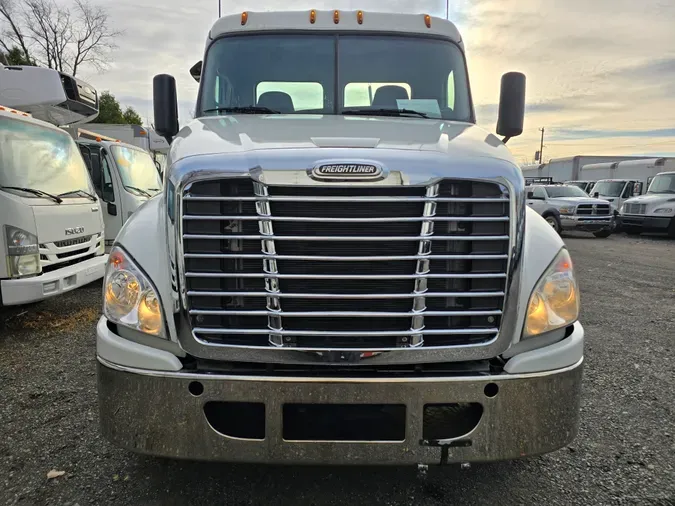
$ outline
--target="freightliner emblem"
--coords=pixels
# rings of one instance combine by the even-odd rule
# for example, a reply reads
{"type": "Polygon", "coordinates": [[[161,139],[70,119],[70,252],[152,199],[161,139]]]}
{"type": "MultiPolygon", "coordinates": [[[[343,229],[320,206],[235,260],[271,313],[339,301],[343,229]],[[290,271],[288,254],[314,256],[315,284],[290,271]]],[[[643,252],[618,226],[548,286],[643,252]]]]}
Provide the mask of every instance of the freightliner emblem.
{"type": "Polygon", "coordinates": [[[65,235],[75,235],[84,233],[84,227],[81,226],[79,227],[66,228],[65,230],[65,235]]]}
{"type": "Polygon", "coordinates": [[[371,180],[381,178],[383,171],[382,167],[374,164],[366,163],[324,163],[315,166],[311,171],[310,176],[316,179],[323,180],[371,180]]]}

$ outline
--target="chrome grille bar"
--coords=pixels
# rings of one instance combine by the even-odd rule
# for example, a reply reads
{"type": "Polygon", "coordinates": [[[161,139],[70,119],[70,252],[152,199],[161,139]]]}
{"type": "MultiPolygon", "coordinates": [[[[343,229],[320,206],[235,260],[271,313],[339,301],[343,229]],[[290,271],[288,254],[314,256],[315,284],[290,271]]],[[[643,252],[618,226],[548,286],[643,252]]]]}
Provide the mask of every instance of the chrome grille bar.
{"type": "MultiPolygon", "coordinates": [[[[268,295],[266,299],[267,303],[267,310],[265,313],[268,318],[268,326],[271,331],[269,335],[269,341],[272,346],[283,346],[283,336],[277,332],[283,330],[281,316],[280,298],[277,296],[280,291],[279,284],[279,279],[275,276],[265,276],[264,280],[265,284],[265,288],[268,295]]],[[[256,209],[259,219],[258,223],[261,236],[261,246],[263,254],[268,255],[276,255],[272,220],[267,219],[271,214],[269,202],[261,199],[256,201],[256,209]]],[[[276,275],[278,272],[277,259],[265,256],[263,259],[263,272],[266,274],[276,275]]],[[[254,192],[257,196],[264,197],[268,196],[268,186],[258,182],[253,182],[254,192]]]]}
{"type": "Polygon", "coordinates": [[[353,279],[376,280],[399,279],[415,279],[419,277],[425,277],[428,279],[498,279],[507,277],[504,273],[486,274],[428,274],[420,275],[416,274],[404,275],[387,274],[383,275],[343,275],[321,274],[285,274],[263,273],[202,273],[188,272],[185,277],[190,278],[260,278],[273,277],[281,279],[333,279],[342,280],[353,279]]]}
{"type": "MultiPolygon", "coordinates": [[[[365,294],[335,293],[297,293],[280,292],[275,296],[282,298],[332,299],[330,298],[343,299],[403,299],[414,298],[419,296],[415,293],[381,294],[383,293],[365,294]]],[[[204,291],[188,291],[187,296],[212,297],[265,297],[269,296],[269,292],[204,291]]],[[[428,298],[441,297],[453,297],[457,298],[472,297],[476,298],[483,297],[499,297],[504,296],[504,291],[486,292],[427,292],[423,295],[428,298]]],[[[356,276],[351,279],[360,279],[360,276],[356,276]]]]}
{"type": "MultiPolygon", "coordinates": [[[[310,311],[290,312],[286,311],[282,312],[283,318],[290,317],[347,317],[352,318],[365,317],[410,318],[419,314],[415,310],[407,313],[398,312],[338,311],[321,311],[323,312],[310,311]]],[[[261,310],[189,310],[190,315],[244,316],[262,316],[275,317],[279,315],[279,311],[261,310]]],[[[503,314],[500,310],[491,310],[489,311],[426,311],[425,314],[429,316],[495,316],[503,314]]],[[[411,329],[411,332],[421,332],[423,328],[411,329]]],[[[276,331],[281,329],[272,329],[276,331]]]]}
{"type": "MultiPolygon", "coordinates": [[[[411,336],[420,332],[417,331],[359,331],[355,332],[343,331],[321,331],[313,330],[309,331],[295,330],[283,330],[278,333],[284,336],[334,336],[357,337],[361,336],[368,337],[395,337],[403,335],[411,336]]],[[[198,334],[213,335],[231,335],[235,334],[250,335],[262,335],[270,333],[268,329],[248,329],[195,327],[193,331],[198,334]]],[[[422,330],[421,333],[425,335],[442,335],[446,334],[451,335],[465,334],[470,335],[487,335],[494,334],[499,330],[496,328],[478,328],[474,329],[460,329],[422,330]]]]}
{"type": "MultiPolygon", "coordinates": [[[[364,223],[381,222],[385,223],[394,222],[416,222],[437,221],[460,222],[509,222],[509,216],[488,216],[484,217],[480,216],[471,217],[455,216],[413,217],[383,217],[361,218],[342,218],[320,217],[302,217],[270,216],[266,218],[271,221],[310,222],[320,223],[324,222],[341,223],[345,222],[350,223],[364,223]]],[[[184,215],[183,220],[202,221],[257,221],[259,216],[240,216],[198,215],[184,215]]]]}
{"type": "Polygon", "coordinates": [[[327,197],[303,196],[270,196],[262,198],[256,197],[228,197],[206,196],[195,196],[187,195],[183,197],[183,201],[236,201],[243,202],[247,201],[258,202],[262,201],[293,202],[397,202],[425,202],[429,201],[444,202],[467,203],[508,203],[510,199],[501,197],[497,198],[442,198],[438,197],[434,198],[428,197],[364,197],[360,196],[348,197],[326,196],[327,197]]]}
{"type": "MultiPolygon", "coordinates": [[[[426,300],[424,294],[427,290],[428,283],[425,275],[430,273],[430,261],[428,258],[431,253],[432,247],[431,237],[434,232],[434,222],[430,220],[426,220],[422,222],[420,234],[421,239],[419,244],[418,253],[422,258],[418,259],[415,272],[418,276],[414,282],[414,295],[412,311],[411,331],[420,331],[424,329],[424,312],[426,309],[426,300]]],[[[428,201],[424,203],[423,218],[430,218],[436,215],[437,203],[434,201],[428,201]]],[[[423,334],[420,333],[411,335],[410,342],[410,346],[419,346],[423,344],[423,334]]],[[[439,185],[435,184],[427,187],[425,195],[428,197],[438,197],[439,185]]],[[[402,343],[407,345],[408,337],[404,335],[401,339],[402,343]]]]}
{"type": "Polygon", "coordinates": [[[306,255],[278,255],[256,254],[221,254],[199,253],[189,253],[184,255],[185,258],[220,259],[251,259],[274,258],[278,260],[297,260],[320,261],[382,261],[415,260],[426,258],[433,260],[494,260],[507,259],[509,255],[485,255],[481,254],[469,255],[430,255],[426,257],[418,255],[388,256],[328,256],[306,255]]]}
{"type": "MultiPolygon", "coordinates": [[[[422,241],[426,242],[434,240],[473,241],[509,241],[509,236],[438,236],[434,237],[430,236],[309,236],[295,236],[265,235],[220,235],[184,234],[184,239],[208,240],[262,240],[311,241],[350,241],[367,242],[376,241],[380,242],[403,241],[422,241]]],[[[271,223],[268,219],[264,221],[271,227],[271,223]]],[[[432,201],[426,204],[434,204],[432,201]]],[[[422,223],[434,223],[426,221],[422,223]]]]}

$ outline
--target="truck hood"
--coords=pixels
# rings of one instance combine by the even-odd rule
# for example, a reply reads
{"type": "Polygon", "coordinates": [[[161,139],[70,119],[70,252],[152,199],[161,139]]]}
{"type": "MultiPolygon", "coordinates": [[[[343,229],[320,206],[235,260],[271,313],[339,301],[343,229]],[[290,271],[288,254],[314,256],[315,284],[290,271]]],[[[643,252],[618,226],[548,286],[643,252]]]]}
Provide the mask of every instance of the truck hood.
{"type": "Polygon", "coordinates": [[[498,137],[468,123],[429,119],[323,115],[234,115],[198,118],[181,130],[172,144],[170,154],[171,163],[196,155],[242,153],[261,150],[303,148],[360,148],[409,150],[444,153],[459,156],[482,156],[514,163],[511,154],[498,137]]]}
{"type": "Polygon", "coordinates": [[[90,202],[80,204],[37,206],[32,206],[36,225],[38,238],[40,243],[45,243],[79,238],[103,232],[101,217],[100,203],[90,202]],[[81,228],[85,229],[72,234],[66,234],[66,229],[77,229],[81,228]]]}
{"type": "Polygon", "coordinates": [[[624,201],[624,203],[634,203],[645,204],[649,205],[670,202],[675,202],[675,194],[647,194],[639,196],[633,197],[624,201]]]}
{"type": "Polygon", "coordinates": [[[609,202],[601,199],[597,199],[586,197],[558,197],[549,199],[549,200],[559,204],[571,204],[575,205],[584,204],[606,204],[609,202]]]}

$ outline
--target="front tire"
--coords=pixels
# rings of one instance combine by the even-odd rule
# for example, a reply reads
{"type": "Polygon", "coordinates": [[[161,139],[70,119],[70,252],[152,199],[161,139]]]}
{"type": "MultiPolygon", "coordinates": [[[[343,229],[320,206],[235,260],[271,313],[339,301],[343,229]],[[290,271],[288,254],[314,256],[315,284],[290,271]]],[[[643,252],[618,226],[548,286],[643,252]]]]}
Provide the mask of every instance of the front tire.
{"type": "Polygon", "coordinates": [[[562,230],[562,226],[560,221],[558,217],[553,214],[549,214],[544,216],[545,219],[548,224],[559,234],[560,234],[562,230]]]}
{"type": "Polygon", "coordinates": [[[597,238],[605,238],[609,237],[612,233],[612,230],[603,230],[595,232],[592,234],[597,238]]]}
{"type": "Polygon", "coordinates": [[[675,238],[675,217],[673,217],[668,228],[668,237],[673,238],[675,238]]]}

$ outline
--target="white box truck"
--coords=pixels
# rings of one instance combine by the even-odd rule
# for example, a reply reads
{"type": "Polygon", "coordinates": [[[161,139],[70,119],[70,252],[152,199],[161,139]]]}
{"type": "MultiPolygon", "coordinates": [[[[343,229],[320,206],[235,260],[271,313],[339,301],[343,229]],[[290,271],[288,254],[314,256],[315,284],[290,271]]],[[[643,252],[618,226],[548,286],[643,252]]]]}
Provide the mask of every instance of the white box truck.
{"type": "Polygon", "coordinates": [[[662,169],[668,170],[658,174],[651,180],[646,194],[628,199],[624,202],[621,208],[621,215],[622,229],[630,234],[639,234],[643,232],[657,232],[668,233],[670,237],[675,237],[675,159],[663,159],[662,169]]]}
{"type": "Polygon", "coordinates": [[[541,216],[526,207],[522,172],[503,142],[523,131],[525,75],[509,72],[502,79],[497,136],[476,127],[462,38],[453,22],[425,15],[310,10],[298,12],[248,12],[219,19],[208,33],[194,120],[179,130],[175,78],[161,74],[154,79],[155,128],[171,141],[164,192],[137,210],[118,235],[110,255],[104,286],[104,314],[97,326],[98,392],[102,431],[113,443],[137,452],[179,458],[269,463],[422,464],[510,459],[549,452],[567,445],[577,433],[585,333],[579,321],[579,293],[572,262],[563,241],[541,216]],[[378,85],[370,98],[367,83],[378,85]]]}
{"type": "Polygon", "coordinates": [[[0,105],[0,128],[0,256],[0,305],[15,305],[39,301],[100,279],[104,273],[107,257],[104,253],[104,229],[102,211],[86,168],[76,144],[65,131],[35,116],[52,121],[82,121],[98,114],[98,99],[92,87],[49,68],[0,67],[0,105]],[[20,104],[34,114],[14,109],[11,105],[20,104]]]}

